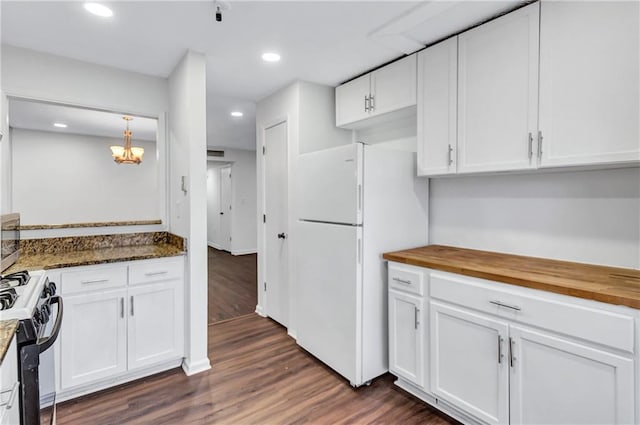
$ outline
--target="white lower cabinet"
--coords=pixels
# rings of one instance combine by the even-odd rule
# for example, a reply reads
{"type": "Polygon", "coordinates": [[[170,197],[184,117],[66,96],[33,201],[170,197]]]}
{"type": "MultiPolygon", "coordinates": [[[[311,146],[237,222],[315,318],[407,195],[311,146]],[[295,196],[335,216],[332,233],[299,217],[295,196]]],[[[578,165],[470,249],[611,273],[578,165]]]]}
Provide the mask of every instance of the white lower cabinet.
{"type": "Polygon", "coordinates": [[[20,388],[18,374],[18,357],[16,337],[14,336],[12,341],[6,351],[5,356],[0,365],[0,425],[16,425],[20,423],[20,395],[19,397],[20,388]]]}
{"type": "Polygon", "coordinates": [[[389,351],[389,368],[391,372],[408,380],[422,387],[424,382],[423,365],[425,334],[423,330],[425,324],[423,318],[423,299],[419,297],[392,290],[389,293],[389,351]]]}
{"type": "Polygon", "coordinates": [[[96,266],[80,267],[60,272],[60,286],[65,305],[65,312],[58,345],[59,356],[59,388],[62,393],[62,399],[68,399],[95,386],[102,388],[126,381],[129,376],[139,377],[156,367],[182,358],[184,349],[184,306],[183,302],[184,262],[183,257],[173,257],[165,259],[158,259],[115,264],[111,266],[96,266]],[[103,291],[102,286],[109,288],[103,291]]]}
{"type": "Polygon", "coordinates": [[[129,370],[142,367],[181,356],[183,351],[183,317],[184,313],[181,286],[172,281],[145,285],[130,288],[128,292],[129,298],[128,343],[128,366],[129,370]]]}
{"type": "Polygon", "coordinates": [[[431,388],[434,395],[442,399],[489,424],[507,423],[509,414],[508,386],[509,370],[503,351],[508,335],[508,325],[505,321],[497,320],[459,308],[450,307],[432,300],[430,304],[431,350],[430,354],[431,372],[431,388]]]}
{"type": "Polygon", "coordinates": [[[511,326],[510,333],[514,360],[511,369],[511,424],[563,424],[567,423],[586,424],[627,424],[634,423],[634,361],[630,358],[614,354],[544,332],[519,326],[511,326]]]}
{"type": "MultiPolygon", "coordinates": [[[[493,424],[638,424],[639,353],[637,347],[639,311],[633,309],[423,268],[420,293],[404,294],[391,283],[389,293],[389,345],[390,371],[398,376],[398,385],[464,423],[493,424]],[[423,307],[428,310],[428,323],[415,324],[423,307]]],[[[389,264],[389,280],[410,280],[398,274],[407,265],[389,264]]]]}
{"type": "Polygon", "coordinates": [[[61,367],[61,388],[69,388],[106,378],[122,373],[127,370],[127,363],[126,318],[124,312],[127,293],[126,289],[112,291],[96,292],[64,297],[64,314],[60,337],[61,345],[60,351],[61,367]]]}

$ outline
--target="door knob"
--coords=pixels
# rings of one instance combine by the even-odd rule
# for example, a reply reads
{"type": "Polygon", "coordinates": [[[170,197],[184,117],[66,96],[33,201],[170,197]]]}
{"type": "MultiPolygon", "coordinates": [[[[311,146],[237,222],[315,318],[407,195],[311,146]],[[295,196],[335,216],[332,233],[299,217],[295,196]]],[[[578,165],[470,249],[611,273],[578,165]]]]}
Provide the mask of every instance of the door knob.
{"type": "Polygon", "coordinates": [[[221,212],[218,214],[223,215],[224,215],[224,212],[221,212]]]}
{"type": "Polygon", "coordinates": [[[285,233],[280,233],[276,236],[280,239],[286,239],[286,237],[285,233]]]}

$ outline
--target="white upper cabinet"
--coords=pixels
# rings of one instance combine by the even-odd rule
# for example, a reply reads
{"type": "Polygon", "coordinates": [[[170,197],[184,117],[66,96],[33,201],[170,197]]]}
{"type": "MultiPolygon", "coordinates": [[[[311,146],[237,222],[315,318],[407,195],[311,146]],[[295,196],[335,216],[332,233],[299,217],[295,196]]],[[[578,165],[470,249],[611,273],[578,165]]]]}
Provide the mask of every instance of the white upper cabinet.
{"type": "Polygon", "coordinates": [[[372,72],[371,79],[370,111],[371,115],[379,115],[416,105],[416,55],[411,55],[372,72]]]}
{"type": "Polygon", "coordinates": [[[418,80],[417,123],[418,175],[442,175],[456,172],[457,137],[457,65],[458,41],[456,36],[418,53],[418,80]]]}
{"type": "Polygon", "coordinates": [[[340,86],[336,87],[336,126],[348,128],[359,128],[366,127],[367,123],[362,121],[370,118],[383,116],[392,112],[400,111],[416,105],[416,55],[414,54],[383,67],[340,86]]]}
{"type": "Polygon", "coordinates": [[[502,171],[535,168],[536,164],[533,155],[538,118],[539,3],[534,3],[459,35],[458,136],[458,172],[502,171]]]}
{"type": "Polygon", "coordinates": [[[370,76],[371,75],[367,74],[356,79],[339,86],[335,88],[336,104],[336,125],[340,127],[350,123],[360,121],[369,117],[370,76]]]}
{"type": "Polygon", "coordinates": [[[639,54],[640,50],[640,4],[636,1],[619,2],[615,1],[577,2],[547,1],[541,7],[540,52],[540,129],[543,135],[540,167],[617,163],[621,163],[640,160],[639,108],[640,90],[639,54]]]}

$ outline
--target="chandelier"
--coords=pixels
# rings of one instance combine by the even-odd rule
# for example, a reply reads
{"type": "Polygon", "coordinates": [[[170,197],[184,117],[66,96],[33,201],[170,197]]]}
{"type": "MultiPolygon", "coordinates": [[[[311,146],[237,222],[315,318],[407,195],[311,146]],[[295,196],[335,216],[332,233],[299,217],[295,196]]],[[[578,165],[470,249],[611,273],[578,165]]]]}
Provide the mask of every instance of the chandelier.
{"type": "Polygon", "coordinates": [[[124,146],[115,145],[110,147],[115,162],[121,164],[140,164],[142,161],[142,157],[144,153],[144,149],[141,147],[131,147],[131,137],[132,133],[129,128],[129,123],[133,118],[129,116],[123,116],[123,118],[126,122],[126,129],[124,132],[124,146]]]}

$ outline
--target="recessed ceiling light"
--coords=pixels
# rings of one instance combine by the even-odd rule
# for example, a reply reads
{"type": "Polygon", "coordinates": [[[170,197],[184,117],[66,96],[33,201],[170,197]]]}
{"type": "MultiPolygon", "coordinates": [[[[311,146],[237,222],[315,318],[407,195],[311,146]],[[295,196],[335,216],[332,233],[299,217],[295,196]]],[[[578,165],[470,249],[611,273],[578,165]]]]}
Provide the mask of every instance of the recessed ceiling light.
{"type": "Polygon", "coordinates": [[[243,113],[239,111],[234,111],[230,113],[231,116],[236,117],[242,117],[243,115],[243,113]]]}
{"type": "Polygon", "coordinates": [[[110,8],[98,3],[88,2],[84,4],[84,8],[89,12],[97,16],[104,17],[113,17],[113,12],[110,8]]]}
{"type": "Polygon", "coordinates": [[[280,61],[281,57],[278,53],[272,52],[266,52],[262,54],[262,57],[263,61],[268,62],[276,62],[280,61]]]}
{"type": "Polygon", "coordinates": [[[62,128],[67,128],[68,126],[66,124],[62,123],[55,123],[53,124],[55,127],[62,128]]]}

